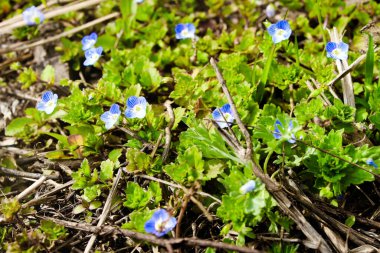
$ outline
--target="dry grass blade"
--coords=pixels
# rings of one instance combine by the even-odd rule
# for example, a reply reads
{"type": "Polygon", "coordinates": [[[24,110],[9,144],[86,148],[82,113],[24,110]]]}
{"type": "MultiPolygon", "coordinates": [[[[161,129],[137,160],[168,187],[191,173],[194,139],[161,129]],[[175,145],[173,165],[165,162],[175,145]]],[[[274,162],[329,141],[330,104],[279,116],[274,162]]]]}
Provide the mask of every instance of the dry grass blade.
{"type": "MultiPolygon", "coordinates": [[[[62,6],[64,7],[59,7],[45,13],[44,12],[45,19],[47,19],[55,17],[66,13],[72,11],[77,11],[100,3],[105,0],[88,0],[86,1],[77,3],[77,4],[62,6]]],[[[11,33],[13,29],[20,27],[27,25],[26,24],[24,20],[19,20],[21,21],[14,22],[1,27],[1,23],[0,26],[0,35],[8,33],[11,33]]]]}

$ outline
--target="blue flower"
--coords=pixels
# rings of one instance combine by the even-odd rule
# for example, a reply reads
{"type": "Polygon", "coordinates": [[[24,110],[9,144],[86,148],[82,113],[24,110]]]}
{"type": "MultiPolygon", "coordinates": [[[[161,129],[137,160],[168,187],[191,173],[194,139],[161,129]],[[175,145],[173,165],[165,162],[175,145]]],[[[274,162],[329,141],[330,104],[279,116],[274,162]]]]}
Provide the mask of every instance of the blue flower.
{"type": "Polygon", "coordinates": [[[185,39],[189,38],[194,39],[195,37],[195,27],[192,23],[188,23],[186,24],[178,24],[175,28],[176,38],[179,39],[185,39]]]}
{"type": "Polygon", "coordinates": [[[96,63],[100,57],[102,53],[103,49],[102,47],[97,47],[99,48],[91,48],[85,51],[85,55],[86,59],[84,63],[84,66],[88,66],[92,65],[96,63]]]}
{"type": "Polygon", "coordinates": [[[241,194],[245,194],[250,192],[254,190],[256,186],[256,182],[253,180],[249,180],[247,183],[242,186],[241,186],[239,190],[241,194]]]}
{"type": "Polygon", "coordinates": [[[55,94],[51,91],[46,91],[42,96],[41,100],[38,102],[36,107],[39,111],[43,111],[48,114],[51,114],[54,110],[57,104],[58,96],[59,95],[55,94]]]}
{"type": "Polygon", "coordinates": [[[372,166],[377,169],[378,169],[378,165],[376,164],[372,158],[368,158],[366,162],[368,165],[372,166]]]}
{"type": "Polygon", "coordinates": [[[275,128],[273,134],[274,138],[278,140],[282,138],[283,134],[283,132],[290,133],[291,133],[291,136],[287,141],[292,144],[296,142],[296,138],[293,132],[292,134],[291,132],[293,129],[293,124],[292,120],[290,120],[288,126],[287,130],[285,130],[283,124],[279,121],[281,120],[276,119],[274,127],[275,128]]]}
{"type": "Polygon", "coordinates": [[[266,16],[269,18],[271,18],[275,16],[275,7],[272,3],[268,5],[267,6],[265,10],[266,16]]]}
{"type": "Polygon", "coordinates": [[[128,118],[144,118],[146,114],[147,102],[145,98],[144,97],[140,97],[132,96],[127,99],[127,108],[125,112],[125,116],[128,118]]]}
{"type": "Polygon", "coordinates": [[[176,218],[172,217],[165,209],[158,209],[153,215],[150,220],[149,220],[145,223],[144,228],[147,233],[150,233],[160,237],[168,233],[169,232],[176,226],[177,222],[176,218]]]}
{"type": "Polygon", "coordinates": [[[235,118],[234,117],[231,108],[230,104],[227,103],[220,108],[215,109],[212,114],[213,119],[214,119],[219,126],[221,128],[225,128],[233,122],[235,118]]]}
{"type": "Polygon", "coordinates": [[[118,104],[113,104],[110,108],[110,110],[103,113],[100,118],[104,123],[105,121],[105,126],[107,130],[114,126],[118,119],[121,113],[120,109],[118,104]]]}
{"type": "Polygon", "coordinates": [[[135,0],[136,3],[141,3],[145,0],[135,0]]]}
{"type": "Polygon", "coordinates": [[[85,36],[84,36],[81,42],[82,44],[82,50],[84,50],[84,51],[94,47],[95,44],[97,40],[97,36],[98,37],[96,33],[94,32],[89,35],[85,36]]]}
{"type": "Polygon", "coordinates": [[[348,44],[347,44],[343,42],[338,43],[332,42],[328,42],[326,46],[327,56],[327,57],[332,58],[336,60],[346,60],[348,57],[348,48],[349,48],[348,44]]]}
{"type": "Polygon", "coordinates": [[[280,20],[282,21],[279,21],[275,24],[270,25],[268,29],[269,34],[272,36],[272,42],[276,44],[284,40],[287,40],[290,36],[292,32],[292,31],[288,22],[289,21],[284,20],[280,20]]]}
{"type": "Polygon", "coordinates": [[[43,13],[37,8],[35,6],[31,6],[23,11],[22,15],[24,20],[27,25],[31,26],[39,24],[43,22],[45,18],[44,17],[43,13]]]}

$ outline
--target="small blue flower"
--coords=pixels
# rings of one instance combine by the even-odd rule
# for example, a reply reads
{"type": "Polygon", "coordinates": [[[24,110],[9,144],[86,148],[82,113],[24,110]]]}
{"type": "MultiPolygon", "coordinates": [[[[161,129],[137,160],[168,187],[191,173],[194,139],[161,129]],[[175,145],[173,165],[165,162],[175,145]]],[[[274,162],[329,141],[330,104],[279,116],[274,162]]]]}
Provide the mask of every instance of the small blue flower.
{"type": "Polygon", "coordinates": [[[120,109],[118,104],[113,104],[110,108],[110,110],[103,113],[100,118],[104,123],[105,121],[105,126],[107,130],[114,126],[118,119],[121,113],[120,109]]]}
{"type": "Polygon", "coordinates": [[[293,132],[292,134],[291,132],[293,129],[293,124],[292,120],[290,120],[288,126],[287,130],[285,130],[283,124],[279,121],[281,120],[276,119],[274,127],[275,128],[273,134],[274,138],[278,140],[282,138],[283,134],[282,132],[285,131],[288,133],[291,133],[291,139],[290,137],[287,141],[292,144],[296,142],[296,138],[293,132]]]}
{"type": "Polygon", "coordinates": [[[267,6],[265,10],[266,16],[269,18],[271,18],[275,16],[275,7],[272,3],[268,5],[267,6]]]}
{"type": "Polygon", "coordinates": [[[348,50],[349,48],[348,44],[347,44],[343,42],[338,43],[332,42],[328,42],[326,46],[327,56],[327,57],[332,58],[336,60],[346,60],[348,57],[348,50]]]}
{"type": "Polygon", "coordinates": [[[195,37],[195,27],[192,23],[188,23],[186,24],[178,24],[175,28],[176,38],[179,39],[185,39],[189,38],[194,39],[195,37]]]}
{"type": "Polygon", "coordinates": [[[378,169],[378,165],[376,164],[372,158],[368,158],[366,162],[368,165],[372,166],[377,169],[378,169]]]}
{"type": "Polygon", "coordinates": [[[227,103],[220,108],[215,109],[212,114],[213,119],[214,119],[219,126],[221,128],[225,128],[233,122],[235,118],[234,117],[231,108],[230,104],[227,103]]]}
{"type": "Polygon", "coordinates": [[[98,37],[96,33],[94,32],[89,35],[85,36],[84,36],[81,42],[82,44],[82,50],[84,50],[84,51],[89,49],[93,47],[94,47],[95,44],[97,40],[97,36],[98,37]]]}
{"type": "Polygon", "coordinates": [[[147,102],[145,98],[144,97],[140,97],[132,96],[127,99],[127,108],[125,112],[125,116],[128,118],[144,118],[146,114],[147,102]]]}
{"type": "Polygon", "coordinates": [[[245,194],[250,192],[254,190],[256,187],[256,182],[253,180],[249,180],[249,181],[242,186],[241,186],[239,190],[241,194],[245,194]]]}
{"type": "Polygon", "coordinates": [[[85,51],[85,55],[86,59],[84,63],[84,66],[88,66],[92,65],[96,63],[100,57],[102,53],[103,49],[102,47],[97,47],[99,48],[91,48],[85,51]]]}
{"type": "Polygon", "coordinates": [[[150,220],[149,220],[145,223],[144,228],[147,233],[150,233],[160,237],[168,233],[169,232],[176,226],[177,222],[176,218],[172,217],[165,209],[158,209],[153,215],[150,220]]]}
{"type": "Polygon", "coordinates": [[[43,13],[37,8],[35,6],[31,6],[23,11],[22,15],[24,20],[27,25],[31,26],[39,24],[43,22],[45,18],[44,17],[43,13]]]}
{"type": "Polygon", "coordinates": [[[136,3],[141,3],[145,0],[135,0],[136,3]]]}
{"type": "Polygon", "coordinates": [[[279,21],[275,24],[270,25],[268,29],[269,34],[272,36],[272,42],[276,44],[284,40],[285,40],[289,39],[290,35],[291,35],[292,31],[288,22],[289,21],[284,20],[280,20],[282,21],[279,21]]]}
{"type": "Polygon", "coordinates": [[[46,91],[42,96],[41,100],[38,102],[36,107],[39,111],[43,111],[48,114],[51,114],[54,110],[57,104],[58,96],[59,95],[55,94],[51,91],[46,91]]]}

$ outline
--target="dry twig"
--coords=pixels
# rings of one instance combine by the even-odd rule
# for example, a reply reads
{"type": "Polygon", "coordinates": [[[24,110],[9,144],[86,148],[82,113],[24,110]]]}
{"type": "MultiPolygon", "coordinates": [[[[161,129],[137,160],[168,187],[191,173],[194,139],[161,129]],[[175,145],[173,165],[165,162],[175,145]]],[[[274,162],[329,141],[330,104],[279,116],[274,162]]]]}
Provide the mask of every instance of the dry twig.
{"type": "Polygon", "coordinates": [[[121,234],[127,237],[135,239],[141,241],[149,242],[156,245],[167,248],[167,245],[178,248],[178,247],[195,246],[203,247],[204,248],[209,247],[217,249],[234,251],[238,252],[247,253],[262,253],[262,251],[257,250],[225,243],[214,241],[206,240],[195,238],[177,238],[169,239],[159,238],[155,236],[132,231],[125,229],[120,229],[119,227],[109,226],[105,226],[99,227],[84,223],[79,223],[68,221],[61,220],[47,217],[42,217],[44,219],[52,221],[57,224],[70,228],[74,229],[102,235],[113,233],[116,234],[121,234]]]}
{"type": "Polygon", "coordinates": [[[17,177],[21,177],[34,179],[38,179],[44,176],[48,179],[58,179],[59,177],[59,175],[42,175],[44,174],[26,172],[13,169],[3,168],[5,167],[0,167],[0,175],[4,175],[17,177]]]}
{"type": "MultiPolygon", "coordinates": [[[[117,188],[117,186],[121,177],[122,172],[122,168],[119,168],[115,179],[113,183],[112,187],[110,191],[103,209],[103,211],[99,219],[98,223],[96,227],[100,228],[104,223],[106,220],[108,216],[108,214],[111,208],[111,204],[112,200],[117,188]]],[[[84,253],[89,253],[96,239],[97,235],[95,232],[91,237],[84,251],[84,253]]]]}

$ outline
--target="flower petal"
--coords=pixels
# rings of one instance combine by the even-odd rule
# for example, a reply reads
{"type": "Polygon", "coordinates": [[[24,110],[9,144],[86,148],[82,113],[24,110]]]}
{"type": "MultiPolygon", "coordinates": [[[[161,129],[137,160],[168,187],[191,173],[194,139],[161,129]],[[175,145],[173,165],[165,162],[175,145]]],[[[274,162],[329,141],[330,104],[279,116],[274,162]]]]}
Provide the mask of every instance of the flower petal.
{"type": "Polygon", "coordinates": [[[113,104],[110,108],[110,113],[115,114],[119,114],[121,113],[120,108],[118,104],[113,104]]]}
{"type": "Polygon", "coordinates": [[[51,100],[52,98],[53,100],[53,92],[51,91],[46,91],[42,96],[42,101],[46,103],[47,102],[51,100]]]}
{"type": "Polygon", "coordinates": [[[328,42],[326,45],[326,51],[329,53],[333,53],[331,52],[337,48],[337,46],[335,42],[328,42]]]}
{"type": "Polygon", "coordinates": [[[127,101],[127,107],[129,108],[133,108],[138,102],[138,97],[134,96],[132,96],[128,98],[127,101]]]}

